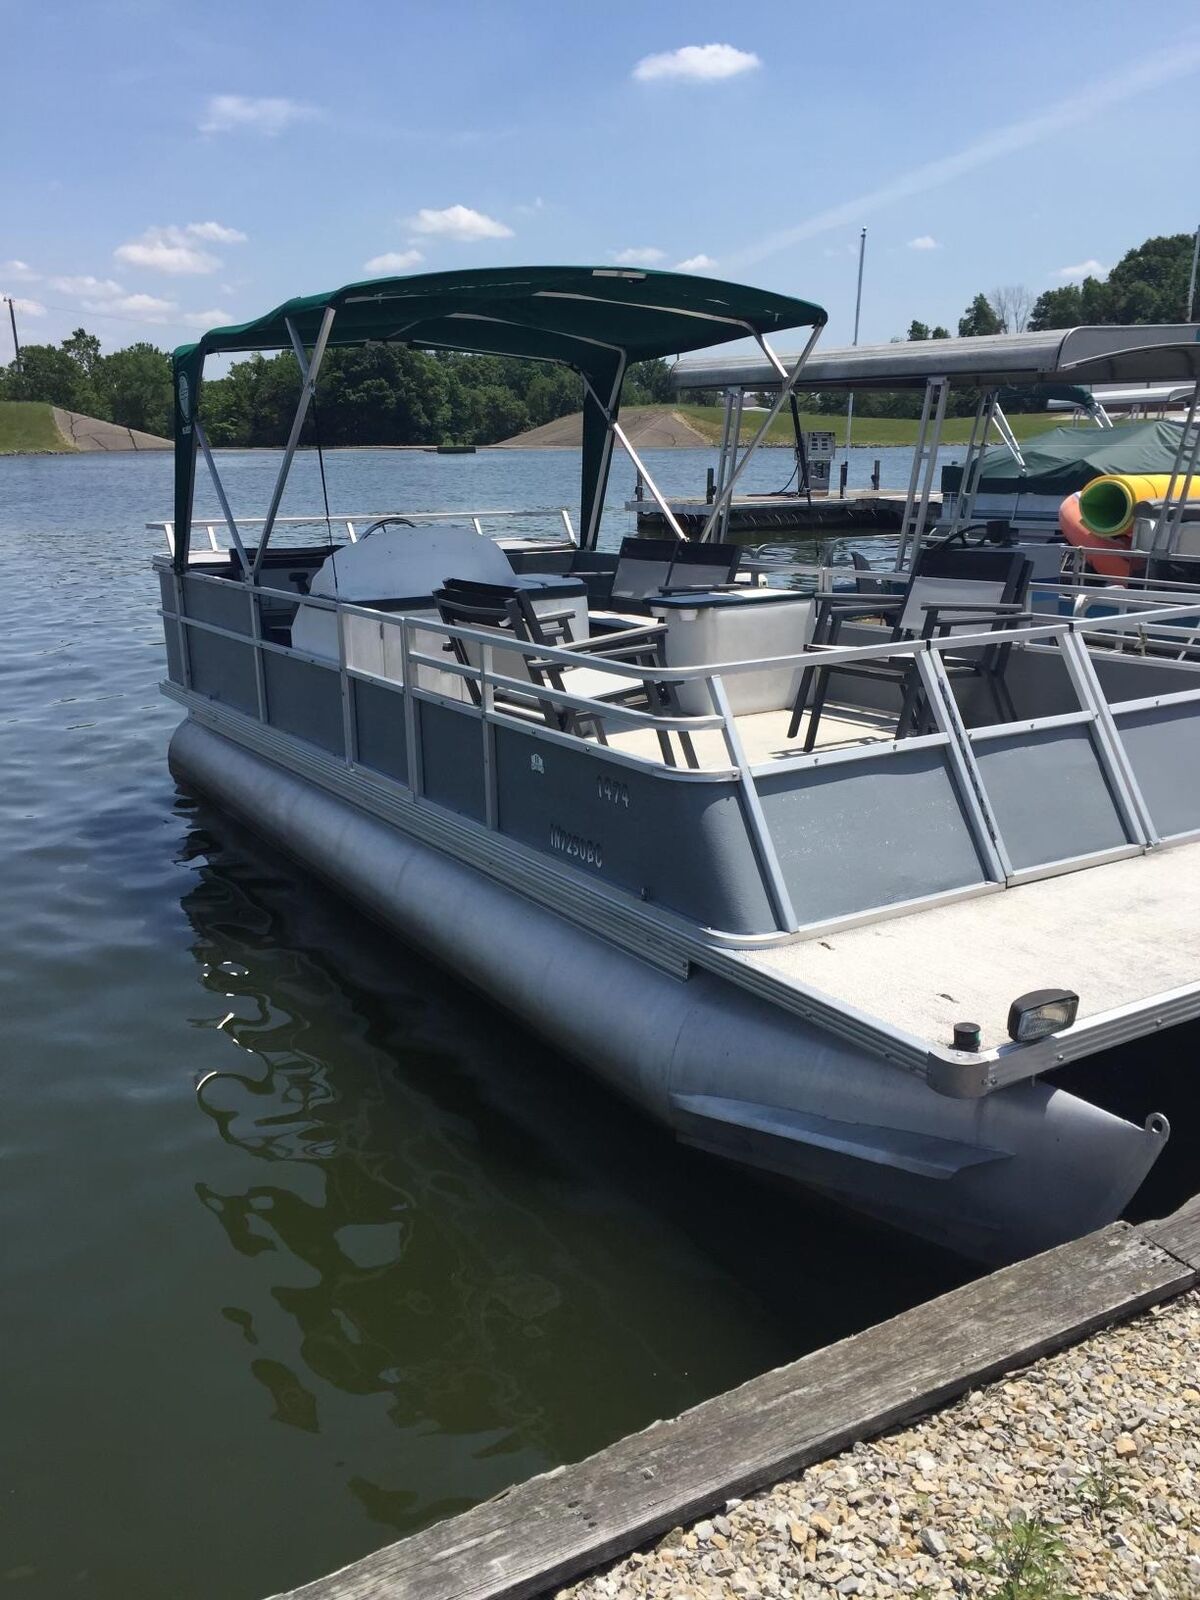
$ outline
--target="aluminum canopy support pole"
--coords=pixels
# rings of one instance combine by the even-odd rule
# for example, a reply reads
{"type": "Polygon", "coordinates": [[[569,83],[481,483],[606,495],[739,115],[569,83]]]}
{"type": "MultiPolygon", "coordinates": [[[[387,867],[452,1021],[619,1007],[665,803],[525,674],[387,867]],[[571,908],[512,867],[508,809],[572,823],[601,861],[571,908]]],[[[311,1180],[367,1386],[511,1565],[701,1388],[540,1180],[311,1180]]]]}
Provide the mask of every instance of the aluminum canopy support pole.
{"type": "Polygon", "coordinates": [[[1173,554],[1177,548],[1190,486],[1196,473],[1200,451],[1200,429],[1197,425],[1197,405],[1200,398],[1200,383],[1193,391],[1162,508],[1152,536],[1151,547],[1156,554],[1173,554]],[[1175,498],[1177,481],[1182,480],[1177,502],[1175,498]]]}
{"type": "Polygon", "coordinates": [[[335,316],[335,308],[330,306],[325,309],[310,361],[305,362],[302,344],[298,340],[295,330],[289,320],[288,327],[302,372],[302,386],[301,393],[270,504],[264,523],[259,545],[253,564],[252,577],[257,580],[263,558],[274,524],[308,409],[313,397],[315,386],[335,316]]]}
{"type": "MultiPolygon", "coordinates": [[[[608,427],[604,443],[603,457],[597,474],[591,503],[588,509],[588,520],[586,529],[581,524],[579,544],[581,548],[596,550],[610,470],[613,440],[613,416],[621,395],[628,360],[622,351],[612,387],[608,407],[603,404],[580,368],[579,375],[604,416],[608,427]]],[[[586,406],[583,419],[584,437],[586,441],[586,406]]],[[[586,459],[586,450],[581,447],[581,459],[586,459]]]]}
{"type": "Polygon", "coordinates": [[[928,378],[924,397],[917,442],[915,447],[895,566],[896,571],[903,570],[908,553],[910,540],[912,545],[912,564],[916,562],[927,521],[934,469],[940,444],[950,386],[948,377],[940,376],[928,378]]]}
{"type": "Polygon", "coordinates": [[[962,468],[959,491],[949,529],[948,536],[952,537],[958,530],[969,522],[972,515],[990,427],[998,408],[997,391],[993,390],[982,392],[978,403],[962,468]]]}
{"type": "Polygon", "coordinates": [[[756,335],[757,341],[781,376],[781,386],[778,394],[721,493],[716,499],[699,537],[702,543],[711,537],[713,528],[727,515],[727,506],[731,503],[736,483],[777,416],[788,401],[813,348],[822,330],[823,324],[818,324],[813,329],[795,365],[789,373],[763,336],[756,335]]]}
{"type": "Polygon", "coordinates": [[[1002,440],[1020,468],[1024,469],[1026,464],[1018,443],[1005,414],[997,397],[993,405],[993,419],[1002,440]]]}
{"type": "MultiPolygon", "coordinates": [[[[244,576],[249,578],[251,569],[250,562],[233,515],[206,436],[199,419],[195,417],[193,424],[196,437],[210,474],[227,525],[242,566],[244,576]]],[[[210,544],[216,549],[215,539],[210,529],[210,544]]]]}
{"type": "MultiPolygon", "coordinates": [[[[611,409],[602,401],[585,374],[581,374],[585,387],[604,416],[609,429],[610,451],[612,438],[619,441],[641,475],[646,486],[675,535],[681,542],[688,542],[689,537],[683,529],[640,458],[612,413],[611,409]]],[[[595,548],[593,543],[588,548],[595,548]]]]}

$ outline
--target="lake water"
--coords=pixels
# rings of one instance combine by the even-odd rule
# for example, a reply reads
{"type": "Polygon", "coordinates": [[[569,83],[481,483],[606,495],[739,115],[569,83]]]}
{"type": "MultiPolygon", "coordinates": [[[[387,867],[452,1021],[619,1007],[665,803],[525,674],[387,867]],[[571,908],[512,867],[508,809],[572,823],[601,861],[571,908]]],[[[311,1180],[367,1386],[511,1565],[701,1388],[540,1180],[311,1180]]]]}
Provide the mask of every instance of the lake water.
{"type": "MultiPolygon", "coordinates": [[[[152,455],[0,459],[0,1073],[5,1109],[0,1129],[0,1445],[0,1592],[36,1599],[259,1600],[938,1291],[963,1271],[878,1238],[677,1147],[512,1023],[357,916],[228,819],[176,790],[165,763],[177,711],[156,689],[164,668],[146,519],[170,515],[170,459],[152,455]],[[210,1085],[200,1103],[193,1086],[208,1071],[239,1074],[210,1085]]],[[[574,504],[576,457],[564,451],[458,457],[341,451],[326,458],[334,510],[574,504]]],[[[258,453],[222,457],[236,509],[260,513],[278,458],[258,453]]],[[[649,463],[669,492],[701,488],[709,452],[660,452],[649,463]]],[[[318,505],[315,458],[299,457],[285,512],[318,505]]],[[[884,457],[884,484],[904,481],[909,453],[854,452],[852,485],[884,457]]],[[[766,453],[748,487],[779,487],[789,459],[766,453]]],[[[610,499],[630,494],[632,471],[616,468],[610,499]]],[[[628,514],[615,512],[607,542],[630,530],[628,514]]]]}

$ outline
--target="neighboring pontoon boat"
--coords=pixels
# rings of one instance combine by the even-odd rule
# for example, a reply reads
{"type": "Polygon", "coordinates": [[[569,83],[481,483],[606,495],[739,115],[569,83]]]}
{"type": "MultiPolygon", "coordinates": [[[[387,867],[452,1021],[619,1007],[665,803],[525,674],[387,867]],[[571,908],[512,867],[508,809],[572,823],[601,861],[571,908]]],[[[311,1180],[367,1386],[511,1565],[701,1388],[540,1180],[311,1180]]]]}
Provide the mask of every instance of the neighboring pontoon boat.
{"type": "MultiPolygon", "coordinates": [[[[297,301],[175,352],[176,502],[160,573],[170,696],[188,712],[170,747],[176,773],[579,1061],[691,1144],[796,1182],[865,1214],[979,1258],[1011,1259],[1106,1223],[1121,1212],[1162,1150],[1168,1128],[1150,1105],[1140,1126],[1055,1086],[1055,1069],[1200,1013],[1200,667],[1183,608],[1132,601],[1136,614],[1086,622],[1026,611],[1027,571],[950,552],[897,574],[903,593],[853,607],[826,597],[828,570],[808,590],[743,581],[642,597],[643,615],[614,614],[601,592],[618,559],[598,548],[604,491],[627,362],[752,335],[778,379],[777,411],[798,381],[825,315],[808,303],[687,275],[538,267],[383,280],[297,301]],[[288,544],[272,543],[283,487],[326,348],[373,339],[556,361],[578,371],[586,393],[579,536],[496,545],[479,517],[315,519],[319,539],[288,518],[288,544]],[[202,430],[205,355],[292,346],[303,374],[302,396],[265,520],[234,519],[202,430]],[[229,538],[193,552],[196,452],[211,467],[229,538]],[[812,750],[788,725],[814,677],[824,686],[812,750]],[[799,357],[780,362],[766,336],[794,325],[813,330],[799,357]]],[[[712,509],[711,537],[746,462],[740,458],[712,509]]]]}

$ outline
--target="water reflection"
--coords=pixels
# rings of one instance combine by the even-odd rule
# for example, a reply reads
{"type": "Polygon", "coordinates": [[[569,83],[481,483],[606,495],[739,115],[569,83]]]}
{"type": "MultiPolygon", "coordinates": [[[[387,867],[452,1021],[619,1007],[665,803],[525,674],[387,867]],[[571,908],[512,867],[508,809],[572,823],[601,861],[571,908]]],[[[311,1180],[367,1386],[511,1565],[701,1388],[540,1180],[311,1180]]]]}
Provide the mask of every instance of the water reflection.
{"type": "MultiPolygon", "coordinates": [[[[237,1254],[260,1265],[272,1300],[299,1333],[298,1362],[253,1307],[225,1306],[276,1423],[313,1433],[325,1427],[332,1395],[386,1397],[386,1416],[402,1432],[458,1438],[473,1467],[462,1475],[461,1502],[581,1451],[793,1353],[778,1311],[724,1275],[672,1221],[673,1203],[651,1212],[662,1186],[680,1182],[694,1202],[695,1179],[670,1146],[507,1023],[497,1037],[498,1018],[310,886],[287,874],[233,825],[204,814],[188,836],[187,854],[203,864],[182,903],[194,934],[192,949],[235,1061],[202,1079],[198,1100],[224,1145],[238,1154],[236,1185],[202,1178],[194,1190],[237,1254]]],[[[355,1492],[371,1516],[399,1529],[429,1520],[415,1463],[400,1496],[357,1477],[355,1492]]]]}

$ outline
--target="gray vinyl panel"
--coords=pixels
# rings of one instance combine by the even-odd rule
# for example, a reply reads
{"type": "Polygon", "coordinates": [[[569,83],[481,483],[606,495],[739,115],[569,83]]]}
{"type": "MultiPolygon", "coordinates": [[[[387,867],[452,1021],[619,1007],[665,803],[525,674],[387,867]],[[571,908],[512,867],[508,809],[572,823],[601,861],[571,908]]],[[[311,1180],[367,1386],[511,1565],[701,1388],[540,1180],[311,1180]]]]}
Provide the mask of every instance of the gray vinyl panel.
{"type": "Polygon", "coordinates": [[[184,610],[188,616],[232,631],[249,635],[252,631],[249,592],[241,583],[220,582],[186,576],[182,580],[184,610]]]}
{"type": "Polygon", "coordinates": [[[167,618],[164,623],[164,641],[169,679],[182,686],[185,681],[178,625],[173,621],[167,618]]]}
{"type": "Polygon", "coordinates": [[[496,761],[499,828],[507,836],[710,928],[741,933],[773,931],[775,924],[733,781],[683,782],[606,761],[601,750],[575,751],[509,728],[496,728],[496,761]]]}
{"type": "Polygon", "coordinates": [[[1121,846],[1129,842],[1103,771],[1099,764],[1088,726],[1076,726],[1020,733],[979,743],[973,748],[984,786],[1013,867],[1019,870],[1121,846]]]}
{"type": "Polygon", "coordinates": [[[1200,720],[1195,703],[1119,714],[1115,722],[1158,833],[1166,837],[1200,828],[1200,720]]]}
{"type": "Polygon", "coordinates": [[[1145,659],[1132,652],[1092,651],[1091,659],[1106,695],[1111,703],[1200,688],[1200,671],[1193,665],[1145,659]]]}
{"type": "Polygon", "coordinates": [[[276,651],[263,651],[263,658],[268,720],[271,726],[306,740],[338,755],[344,753],[344,742],[340,680],[336,667],[325,667],[276,651]]]}
{"type": "Polygon", "coordinates": [[[191,627],[187,630],[189,656],[193,687],[197,692],[256,717],[258,712],[253,645],[191,627]]]}
{"type": "Polygon", "coordinates": [[[417,704],[418,733],[420,741],[423,791],[428,798],[452,810],[479,820],[485,818],[485,807],[481,721],[471,712],[448,705],[419,700],[417,704]]]}
{"type": "Polygon", "coordinates": [[[979,883],[986,877],[941,748],[897,752],[846,764],[763,777],[757,781],[763,808],[797,916],[805,924],[979,883]]]}
{"type": "Polygon", "coordinates": [[[358,679],[351,679],[351,690],[355,722],[358,762],[401,782],[408,782],[404,692],[397,689],[389,689],[358,679]]]}

